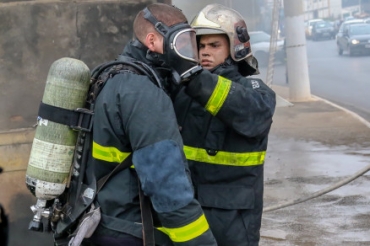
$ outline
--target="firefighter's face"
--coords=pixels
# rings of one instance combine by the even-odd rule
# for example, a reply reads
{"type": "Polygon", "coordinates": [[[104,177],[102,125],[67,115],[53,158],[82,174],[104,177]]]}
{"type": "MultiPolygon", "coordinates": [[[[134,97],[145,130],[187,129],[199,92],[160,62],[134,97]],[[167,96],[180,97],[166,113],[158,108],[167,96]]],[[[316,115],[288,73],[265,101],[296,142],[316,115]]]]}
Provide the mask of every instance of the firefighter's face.
{"type": "Polygon", "coordinates": [[[227,36],[223,34],[213,34],[211,35],[201,35],[199,43],[199,57],[201,65],[204,68],[210,70],[224,62],[229,55],[230,54],[229,43],[227,36]]]}

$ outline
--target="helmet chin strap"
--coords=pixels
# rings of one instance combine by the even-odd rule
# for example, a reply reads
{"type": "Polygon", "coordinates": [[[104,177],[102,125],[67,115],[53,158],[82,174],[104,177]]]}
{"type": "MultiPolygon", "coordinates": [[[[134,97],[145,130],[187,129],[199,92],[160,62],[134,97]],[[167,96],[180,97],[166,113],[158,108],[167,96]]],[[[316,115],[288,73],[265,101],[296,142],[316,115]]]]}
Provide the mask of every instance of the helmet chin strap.
{"type": "Polygon", "coordinates": [[[224,64],[230,65],[235,64],[235,61],[231,58],[230,54],[225,60],[224,64]]]}
{"type": "Polygon", "coordinates": [[[230,55],[225,59],[225,61],[224,62],[218,65],[211,69],[210,68],[210,72],[212,72],[216,70],[218,68],[225,65],[228,66],[234,64],[236,64],[236,62],[232,59],[230,55]]]}
{"type": "Polygon", "coordinates": [[[224,66],[229,66],[234,64],[238,66],[238,70],[241,75],[243,76],[247,76],[256,75],[260,74],[258,67],[258,63],[256,59],[254,57],[250,57],[245,59],[238,62],[234,61],[231,57],[230,54],[225,60],[224,62],[211,69],[210,72],[212,72],[218,69],[219,67],[224,66]]]}

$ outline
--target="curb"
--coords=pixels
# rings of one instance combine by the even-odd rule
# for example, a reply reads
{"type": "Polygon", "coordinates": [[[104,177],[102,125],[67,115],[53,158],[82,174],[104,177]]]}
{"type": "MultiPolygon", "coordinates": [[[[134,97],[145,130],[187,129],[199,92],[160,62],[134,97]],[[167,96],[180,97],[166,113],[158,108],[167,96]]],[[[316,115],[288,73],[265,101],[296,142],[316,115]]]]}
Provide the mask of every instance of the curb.
{"type": "Polygon", "coordinates": [[[354,112],[336,104],[332,102],[317,96],[311,95],[311,96],[328,104],[339,109],[344,111],[349,114],[353,117],[358,120],[362,123],[367,127],[370,128],[370,122],[365,119],[359,115],[354,112]]]}

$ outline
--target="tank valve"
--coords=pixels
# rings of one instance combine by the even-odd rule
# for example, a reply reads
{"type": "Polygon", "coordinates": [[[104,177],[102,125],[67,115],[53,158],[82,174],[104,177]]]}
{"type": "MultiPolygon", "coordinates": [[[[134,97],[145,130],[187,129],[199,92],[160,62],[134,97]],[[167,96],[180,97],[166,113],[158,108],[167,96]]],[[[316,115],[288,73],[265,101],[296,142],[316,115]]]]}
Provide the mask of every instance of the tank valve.
{"type": "Polygon", "coordinates": [[[35,214],[32,221],[30,222],[29,227],[28,229],[30,230],[42,232],[44,230],[43,226],[42,217],[49,218],[50,216],[50,212],[49,208],[46,208],[46,203],[47,201],[43,199],[38,199],[36,203],[37,204],[30,207],[33,213],[35,214]]]}

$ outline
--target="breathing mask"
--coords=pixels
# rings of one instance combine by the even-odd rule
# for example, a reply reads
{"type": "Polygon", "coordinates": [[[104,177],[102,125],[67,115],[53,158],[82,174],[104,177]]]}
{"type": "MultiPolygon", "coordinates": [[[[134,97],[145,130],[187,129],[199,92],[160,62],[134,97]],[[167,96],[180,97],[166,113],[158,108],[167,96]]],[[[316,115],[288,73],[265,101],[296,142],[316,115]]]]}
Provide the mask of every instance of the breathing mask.
{"type": "Polygon", "coordinates": [[[198,65],[199,62],[195,30],[187,23],[180,23],[169,27],[155,18],[147,7],[144,10],[144,18],[153,24],[157,32],[163,36],[163,54],[157,54],[159,53],[152,54],[152,57],[163,62],[163,65],[171,69],[173,78],[172,78],[175,83],[179,83],[190,78],[193,74],[194,75],[203,69],[198,65]]]}

